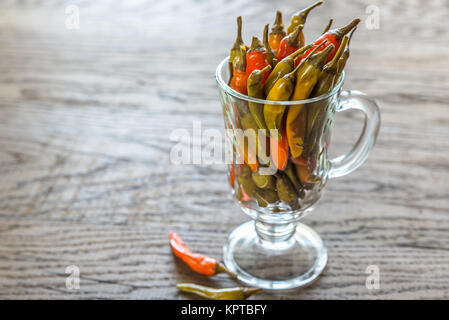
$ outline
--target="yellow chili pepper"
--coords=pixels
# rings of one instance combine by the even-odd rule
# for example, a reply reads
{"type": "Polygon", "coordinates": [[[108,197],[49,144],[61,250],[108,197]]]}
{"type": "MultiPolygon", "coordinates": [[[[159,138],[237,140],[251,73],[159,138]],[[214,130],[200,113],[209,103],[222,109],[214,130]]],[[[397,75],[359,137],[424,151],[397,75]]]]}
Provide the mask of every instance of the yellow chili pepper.
{"type": "MultiPolygon", "coordinates": [[[[271,68],[270,64],[261,70],[255,69],[250,75],[247,81],[247,86],[248,96],[260,99],[264,99],[264,95],[262,85],[262,80],[266,72],[268,72],[271,68]]],[[[266,130],[267,128],[265,123],[263,110],[265,106],[253,102],[249,102],[249,109],[259,129],[266,130]]]]}

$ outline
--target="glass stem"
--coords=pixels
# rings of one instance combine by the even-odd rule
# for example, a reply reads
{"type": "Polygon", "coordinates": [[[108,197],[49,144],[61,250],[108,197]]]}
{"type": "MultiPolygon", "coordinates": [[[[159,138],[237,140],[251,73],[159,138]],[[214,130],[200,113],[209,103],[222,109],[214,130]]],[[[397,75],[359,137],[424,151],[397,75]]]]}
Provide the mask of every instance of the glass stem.
{"type": "Polygon", "coordinates": [[[297,223],[293,222],[282,224],[272,224],[257,220],[255,222],[255,229],[257,234],[259,238],[259,242],[263,247],[273,249],[281,249],[290,247],[295,241],[293,237],[296,230],[297,223]]]}

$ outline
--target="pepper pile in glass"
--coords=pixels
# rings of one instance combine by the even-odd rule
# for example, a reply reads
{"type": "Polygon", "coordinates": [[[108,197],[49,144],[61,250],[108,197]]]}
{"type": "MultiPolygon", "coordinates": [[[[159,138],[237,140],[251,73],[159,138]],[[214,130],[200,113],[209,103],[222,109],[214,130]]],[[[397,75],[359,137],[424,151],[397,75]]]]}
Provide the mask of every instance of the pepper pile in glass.
{"type": "Polygon", "coordinates": [[[265,26],[262,41],[254,36],[249,47],[242,41],[242,18],[237,18],[238,29],[237,37],[229,57],[218,66],[216,76],[220,91],[227,139],[233,160],[229,167],[229,180],[237,203],[253,220],[242,225],[232,232],[224,249],[224,260],[226,267],[238,275],[238,279],[250,285],[268,289],[287,289],[306,285],[316,279],[327,263],[327,252],[320,237],[310,228],[298,222],[307,213],[311,211],[319,199],[328,179],[345,175],[353,171],[364,162],[376,139],[380,124],[380,114],[376,103],[365,95],[357,91],[341,92],[344,79],[344,69],[349,57],[349,43],[360,19],[355,19],[341,28],[330,29],[332,21],[328,23],[322,35],[310,44],[305,44],[303,29],[308,15],[313,8],[322,5],[320,1],[292,15],[287,33],[284,29],[281,12],[277,12],[273,27],[265,26]],[[327,155],[335,112],[357,109],[365,113],[365,125],[361,136],[349,153],[330,161],[327,155]]]}

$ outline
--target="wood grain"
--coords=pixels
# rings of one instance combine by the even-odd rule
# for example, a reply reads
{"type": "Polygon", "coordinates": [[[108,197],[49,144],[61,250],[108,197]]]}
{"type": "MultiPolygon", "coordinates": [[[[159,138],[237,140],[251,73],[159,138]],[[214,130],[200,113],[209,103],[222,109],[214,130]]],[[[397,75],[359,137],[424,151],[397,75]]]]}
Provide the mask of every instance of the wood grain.
{"type": "MultiPolygon", "coordinates": [[[[194,274],[172,256],[167,241],[169,230],[177,230],[191,247],[219,258],[228,233],[248,218],[232,203],[223,165],[174,165],[169,163],[170,133],[178,127],[191,131],[193,120],[201,120],[203,128],[222,128],[223,124],[214,72],[217,65],[226,55],[234,39],[236,15],[243,15],[245,41],[253,34],[261,35],[264,24],[273,20],[275,9],[282,9],[287,16],[308,2],[284,1],[277,7],[270,1],[74,1],[1,1],[0,11],[0,299],[184,299],[193,297],[176,292],[176,282],[194,282],[221,287],[235,285],[223,275],[210,280],[194,274]],[[65,286],[65,267],[74,264],[81,268],[81,287],[79,291],[68,291],[65,286]],[[67,4],[78,5],[80,13],[80,30],[68,30],[65,26],[67,4]]],[[[304,220],[323,236],[329,252],[329,264],[318,282],[306,289],[262,294],[257,298],[278,299],[374,299],[449,298],[449,112],[449,35],[447,28],[449,5],[446,1],[353,1],[331,1],[311,14],[306,27],[307,39],[317,36],[331,16],[339,26],[356,16],[366,19],[366,6],[374,4],[380,7],[380,30],[369,30],[362,24],[352,42],[352,53],[345,87],[366,92],[377,100],[382,110],[382,128],[377,144],[366,164],[350,176],[330,182],[315,212],[304,220]],[[368,265],[379,265],[381,278],[380,290],[368,290],[365,286],[368,265]]],[[[333,155],[341,154],[352,145],[360,131],[362,121],[357,113],[338,114],[333,137],[333,155]]]]}

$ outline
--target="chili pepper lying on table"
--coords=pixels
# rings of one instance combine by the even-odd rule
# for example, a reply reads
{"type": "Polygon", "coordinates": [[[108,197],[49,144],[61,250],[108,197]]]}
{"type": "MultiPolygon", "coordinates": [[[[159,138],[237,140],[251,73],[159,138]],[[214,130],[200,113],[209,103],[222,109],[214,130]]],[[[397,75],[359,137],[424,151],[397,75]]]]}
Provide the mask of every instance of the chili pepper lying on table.
{"type": "MultiPolygon", "coordinates": [[[[323,4],[325,2],[321,1],[318,1],[310,6],[295,13],[291,18],[287,33],[291,33],[297,26],[301,25],[304,25],[311,10],[323,4]]],[[[304,43],[304,36],[301,29],[300,37],[302,42],[304,43]]]]}
{"type": "Polygon", "coordinates": [[[269,44],[273,51],[277,54],[281,40],[286,36],[286,32],[284,31],[284,27],[282,19],[282,15],[281,11],[277,11],[275,21],[273,26],[269,35],[269,44]]]}
{"type": "Polygon", "coordinates": [[[214,300],[244,300],[253,294],[261,292],[263,290],[260,288],[249,288],[243,287],[229,288],[217,289],[199,285],[195,284],[186,283],[182,283],[175,286],[181,291],[195,294],[202,297],[214,300]]]}
{"type": "MultiPolygon", "coordinates": [[[[320,51],[324,50],[331,44],[333,44],[334,48],[327,58],[326,63],[330,62],[335,55],[340,46],[343,37],[351,31],[357,26],[360,21],[358,18],[353,20],[345,26],[340,28],[334,29],[328,31],[324,34],[314,41],[314,45],[318,45],[327,40],[327,44],[323,47],[321,47],[320,51]]],[[[304,57],[307,57],[311,51],[310,49],[304,53],[304,57]]]]}
{"type": "Polygon", "coordinates": [[[289,55],[293,53],[299,49],[304,46],[304,41],[299,37],[301,31],[302,33],[303,25],[298,25],[300,26],[296,27],[292,33],[290,33],[281,40],[277,54],[277,61],[280,61],[289,55]]]}
{"type": "Polygon", "coordinates": [[[221,263],[215,259],[206,256],[201,254],[195,253],[189,250],[181,238],[178,234],[174,232],[170,232],[169,237],[170,245],[174,254],[179,258],[185,262],[192,270],[200,274],[211,276],[225,272],[234,278],[238,277],[234,273],[230,271],[221,263]]]}

